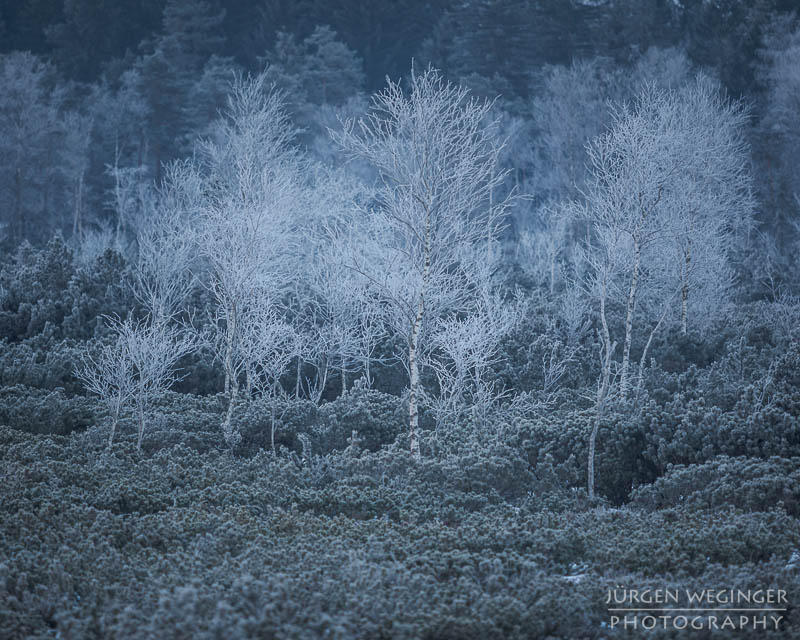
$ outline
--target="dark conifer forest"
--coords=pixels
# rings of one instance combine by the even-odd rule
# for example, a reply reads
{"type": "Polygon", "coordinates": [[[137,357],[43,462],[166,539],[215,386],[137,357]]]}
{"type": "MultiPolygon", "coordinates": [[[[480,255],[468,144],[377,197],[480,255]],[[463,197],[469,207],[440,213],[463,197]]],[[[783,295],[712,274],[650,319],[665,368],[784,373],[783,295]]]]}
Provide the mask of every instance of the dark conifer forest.
{"type": "Polygon", "coordinates": [[[0,0],[0,639],[551,639],[800,637],[800,2],[780,0],[0,0]]]}

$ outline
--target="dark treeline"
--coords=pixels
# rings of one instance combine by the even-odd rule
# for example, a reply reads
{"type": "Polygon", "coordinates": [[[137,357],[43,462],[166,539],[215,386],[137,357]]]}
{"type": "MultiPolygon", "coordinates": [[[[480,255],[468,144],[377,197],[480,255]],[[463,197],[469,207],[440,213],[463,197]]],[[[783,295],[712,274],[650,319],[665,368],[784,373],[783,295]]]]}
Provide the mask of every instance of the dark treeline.
{"type": "MultiPolygon", "coordinates": [[[[77,241],[85,228],[120,226],[114,202],[121,181],[161,181],[164,165],[191,154],[193,142],[224,107],[233,73],[270,71],[270,80],[286,91],[295,124],[305,131],[297,141],[312,147],[325,147],[325,129],[336,117],[317,108],[324,105],[355,113],[361,107],[353,100],[382,88],[386,77],[407,77],[413,59],[420,69],[432,63],[448,79],[469,88],[477,95],[500,99],[497,107],[526,125],[513,131],[516,148],[505,159],[520,174],[537,171],[521,151],[537,146],[536,104],[553,92],[553,70],[577,61],[591,61],[599,68],[624,74],[655,48],[681,50],[692,67],[715,75],[731,97],[744,99],[752,106],[750,122],[755,181],[760,192],[759,215],[781,252],[788,250],[787,215],[796,208],[793,142],[795,124],[784,106],[791,103],[795,80],[777,77],[790,67],[796,21],[791,0],[725,1],[591,1],[495,0],[483,2],[226,2],[197,0],[110,3],[89,1],[9,2],[0,7],[0,49],[4,84],[1,200],[3,204],[4,243],[13,247],[24,238],[40,245],[56,230],[77,241]]],[[[597,86],[596,100],[625,98],[614,87],[597,86]]],[[[644,77],[656,76],[664,69],[643,69],[644,77]]]]}
{"type": "Polygon", "coordinates": [[[169,3],[165,0],[146,0],[136,4],[77,1],[39,1],[6,3],[0,10],[3,53],[23,49],[53,59],[66,79],[94,83],[104,74],[117,75],[133,58],[145,52],[155,38],[169,37],[176,29],[192,27],[164,20],[167,4],[195,15],[215,16],[215,39],[207,44],[207,53],[228,58],[252,71],[261,66],[260,58],[273,48],[281,31],[303,41],[319,26],[328,26],[361,58],[368,92],[381,88],[386,74],[394,78],[406,72],[412,57],[432,62],[455,77],[476,74],[488,79],[496,75],[510,82],[516,95],[529,96],[531,75],[544,64],[568,64],[574,57],[612,56],[617,62],[627,62],[648,48],[685,45],[693,63],[718,69],[725,85],[737,94],[756,93],[756,55],[766,25],[797,8],[792,0],[721,0],[717,2],[657,0],[579,0],[437,1],[357,2],[351,1],[243,2],[214,0],[169,3]]]}

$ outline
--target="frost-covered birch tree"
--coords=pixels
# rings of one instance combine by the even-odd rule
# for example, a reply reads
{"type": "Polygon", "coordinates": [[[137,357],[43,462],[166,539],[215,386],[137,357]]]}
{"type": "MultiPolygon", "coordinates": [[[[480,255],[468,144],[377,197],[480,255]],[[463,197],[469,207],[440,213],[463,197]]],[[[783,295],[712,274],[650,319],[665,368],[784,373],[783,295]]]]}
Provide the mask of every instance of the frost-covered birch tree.
{"type": "Polygon", "coordinates": [[[198,249],[206,270],[202,280],[213,296],[214,305],[210,320],[210,344],[215,351],[222,368],[228,405],[222,428],[227,443],[233,447],[240,437],[231,420],[242,384],[252,385],[251,357],[243,331],[248,314],[261,307],[263,300],[278,300],[289,279],[295,213],[301,205],[302,194],[296,154],[290,144],[294,133],[284,109],[281,95],[266,87],[264,75],[253,78],[238,78],[233,84],[227,112],[218,120],[213,136],[199,145],[199,159],[185,167],[176,178],[184,188],[198,226],[198,249]]]}
{"type": "Polygon", "coordinates": [[[470,409],[476,422],[484,426],[489,412],[509,394],[493,377],[491,367],[500,361],[499,349],[501,341],[520,319],[520,305],[506,302],[495,293],[485,292],[470,315],[460,318],[453,315],[439,319],[431,333],[431,342],[436,354],[429,360],[439,385],[439,395],[432,402],[433,412],[439,425],[460,416],[465,409],[470,409]]]}
{"type": "Polygon", "coordinates": [[[374,97],[370,114],[357,122],[350,120],[333,137],[350,156],[366,159],[379,171],[380,179],[373,206],[364,209],[359,220],[360,234],[349,245],[348,267],[369,280],[380,304],[390,309],[387,316],[397,334],[404,338],[407,348],[402,356],[409,375],[409,435],[412,455],[420,457],[419,424],[419,402],[422,391],[420,372],[430,325],[440,318],[474,307],[476,283],[489,271],[487,244],[495,241],[509,200],[490,198],[506,176],[496,169],[498,149],[490,129],[483,124],[492,103],[469,99],[467,90],[444,82],[438,72],[430,69],[421,74],[412,73],[408,95],[394,81],[374,97]]]}
{"type": "Polygon", "coordinates": [[[631,350],[636,331],[648,322],[636,311],[646,296],[667,296],[680,302],[681,325],[686,327],[690,290],[702,281],[713,281],[718,289],[725,287],[727,274],[716,266],[724,262],[734,233],[746,224],[752,208],[745,152],[738,131],[744,118],[740,107],[728,103],[718,96],[719,89],[702,77],[685,91],[664,91],[648,85],[632,104],[616,108],[612,130],[590,143],[591,178],[585,193],[585,203],[572,205],[573,214],[589,223],[588,259],[596,276],[592,290],[598,301],[623,305],[622,359],[618,370],[620,395],[625,398],[629,388],[631,350]]]}
{"type": "Polygon", "coordinates": [[[271,449],[275,452],[275,435],[280,416],[276,413],[278,400],[288,395],[281,384],[281,378],[287,372],[293,360],[300,355],[297,351],[296,329],[287,321],[283,307],[268,296],[259,296],[250,301],[248,313],[244,315],[240,326],[242,351],[244,355],[248,372],[248,387],[254,388],[270,410],[270,433],[271,449]]]}
{"type": "Polygon", "coordinates": [[[138,429],[137,450],[141,448],[146,422],[153,398],[167,391],[178,378],[178,364],[180,359],[192,352],[196,347],[195,336],[185,331],[182,327],[148,319],[134,323],[131,319],[118,323],[115,329],[125,346],[125,357],[129,359],[136,374],[133,389],[132,398],[136,412],[138,429]]]}
{"type": "Polygon", "coordinates": [[[109,409],[111,416],[111,425],[109,441],[111,447],[122,408],[131,403],[135,409],[137,424],[137,451],[141,447],[147,419],[153,398],[169,389],[178,378],[178,361],[196,348],[196,339],[180,327],[161,322],[154,322],[149,318],[137,321],[129,317],[124,320],[108,318],[114,341],[103,347],[97,357],[86,355],[76,369],[76,375],[84,384],[87,390],[99,396],[109,409]]]}
{"type": "Polygon", "coordinates": [[[678,126],[686,130],[691,143],[686,150],[684,169],[680,172],[675,189],[674,208],[678,227],[674,236],[675,273],[679,284],[679,319],[681,331],[686,333],[691,322],[690,316],[710,318],[723,309],[729,294],[733,277],[729,259],[751,226],[753,212],[755,208],[749,158],[750,154],[744,135],[749,115],[741,102],[728,100],[722,94],[718,83],[699,75],[696,80],[676,93],[678,126]]]}
{"type": "Polygon", "coordinates": [[[329,240],[317,244],[316,258],[310,274],[310,281],[314,296],[320,332],[325,333],[325,339],[335,354],[342,381],[342,393],[347,391],[347,374],[361,372],[368,387],[372,384],[372,365],[383,360],[375,355],[378,344],[386,335],[386,322],[384,310],[379,299],[372,290],[370,280],[348,266],[350,244],[346,242],[334,241],[329,240]]]}
{"type": "Polygon", "coordinates": [[[197,245],[196,240],[196,230],[192,225],[192,217],[202,195],[199,191],[201,185],[197,183],[191,188],[193,173],[188,163],[176,163],[166,169],[167,181],[158,196],[158,202],[138,223],[137,240],[138,255],[133,267],[133,290],[136,297],[145,307],[155,322],[169,322],[184,309],[188,297],[194,285],[191,270],[196,264],[197,245]]]}
{"type": "Polygon", "coordinates": [[[132,362],[127,352],[127,344],[118,331],[113,342],[102,347],[97,355],[88,352],[82,355],[80,363],[75,366],[75,375],[89,392],[97,396],[107,409],[111,420],[109,433],[108,446],[112,445],[122,410],[130,400],[135,388],[135,373],[132,362]]]}
{"type": "Polygon", "coordinates": [[[593,446],[605,402],[617,378],[619,399],[626,400],[631,384],[631,362],[634,337],[645,341],[640,361],[640,376],[652,337],[678,305],[682,328],[686,326],[690,291],[703,283],[705,290],[719,294],[728,284],[725,266],[732,236],[747,223],[752,207],[744,148],[738,133],[744,116],[740,107],[719,97],[719,88],[702,76],[686,89],[666,91],[647,84],[633,103],[615,108],[612,129],[588,145],[591,173],[583,202],[570,204],[572,215],[588,224],[590,233],[583,251],[589,271],[586,281],[588,290],[598,306],[600,324],[601,370],[597,399],[597,419],[590,438],[589,489],[593,493],[593,446]],[[621,323],[613,323],[610,315],[614,307],[622,309],[621,323]],[[621,362],[615,363],[612,355],[621,344],[621,362]],[[614,326],[621,324],[621,335],[614,335],[614,326]]]}

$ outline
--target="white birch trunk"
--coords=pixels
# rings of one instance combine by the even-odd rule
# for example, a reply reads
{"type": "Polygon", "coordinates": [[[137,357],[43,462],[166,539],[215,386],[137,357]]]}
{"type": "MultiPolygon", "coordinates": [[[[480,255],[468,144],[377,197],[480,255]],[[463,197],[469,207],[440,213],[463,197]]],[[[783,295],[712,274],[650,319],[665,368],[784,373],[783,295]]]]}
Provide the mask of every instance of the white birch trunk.
{"type": "Polygon", "coordinates": [[[632,335],[633,319],[635,308],[641,259],[641,249],[638,238],[634,236],[634,261],[633,270],[626,309],[625,333],[622,362],[620,374],[620,394],[622,399],[626,400],[629,383],[629,366],[632,335]]]}
{"type": "Polygon", "coordinates": [[[424,261],[422,284],[416,313],[409,342],[409,367],[410,381],[409,404],[409,428],[410,446],[412,454],[417,460],[421,458],[419,435],[418,394],[420,383],[419,375],[418,354],[419,335],[422,325],[425,309],[425,297],[431,269],[430,226],[430,212],[426,218],[425,232],[424,261]]]}
{"type": "Polygon", "coordinates": [[[636,389],[635,394],[635,399],[638,400],[641,389],[643,378],[643,372],[646,361],[646,357],[654,336],[656,334],[666,317],[669,309],[669,305],[667,305],[664,310],[657,324],[651,331],[643,351],[640,359],[636,389]]]}
{"type": "Polygon", "coordinates": [[[595,463],[596,441],[603,414],[606,399],[610,385],[610,376],[611,358],[617,343],[612,344],[607,322],[605,305],[607,294],[607,275],[604,275],[600,300],[600,314],[602,329],[602,350],[603,348],[601,382],[598,388],[594,423],[590,434],[587,471],[587,480],[589,498],[593,499],[595,495],[595,463]]]}
{"type": "Polygon", "coordinates": [[[409,366],[410,380],[409,403],[409,428],[410,446],[412,454],[417,460],[421,457],[419,440],[418,435],[418,408],[417,399],[419,384],[419,372],[417,356],[419,331],[423,317],[424,311],[424,300],[421,296],[419,303],[416,317],[412,327],[411,338],[409,342],[409,366]]]}
{"type": "Polygon", "coordinates": [[[141,445],[143,438],[143,434],[145,426],[145,408],[143,403],[140,403],[139,407],[139,411],[137,447],[137,451],[141,451],[141,445]]]}
{"type": "Polygon", "coordinates": [[[238,381],[234,378],[232,378],[228,398],[228,406],[224,420],[222,425],[222,429],[225,440],[230,446],[233,442],[232,417],[238,397],[239,388],[238,381]]]}
{"type": "Polygon", "coordinates": [[[234,311],[228,315],[226,330],[226,341],[225,352],[223,360],[223,366],[225,377],[224,391],[226,395],[230,394],[234,376],[233,367],[233,358],[234,338],[236,330],[236,316],[234,311]]]}
{"type": "Polygon", "coordinates": [[[691,263],[691,243],[689,243],[684,252],[684,266],[682,270],[681,309],[681,330],[683,334],[686,334],[688,329],[688,308],[689,286],[689,274],[691,263]]]}

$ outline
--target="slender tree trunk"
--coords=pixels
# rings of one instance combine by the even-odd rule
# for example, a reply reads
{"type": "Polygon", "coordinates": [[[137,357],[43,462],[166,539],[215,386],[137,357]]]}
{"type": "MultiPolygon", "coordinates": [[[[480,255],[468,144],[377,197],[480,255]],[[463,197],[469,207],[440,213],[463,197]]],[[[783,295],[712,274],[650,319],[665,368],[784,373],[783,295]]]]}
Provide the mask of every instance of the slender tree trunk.
{"type": "Polygon", "coordinates": [[[238,382],[235,377],[231,379],[230,391],[228,398],[228,405],[225,417],[222,426],[223,435],[230,447],[234,441],[232,427],[232,417],[238,397],[239,387],[238,382]]]}
{"type": "MultiPolygon", "coordinates": [[[[492,215],[487,216],[487,264],[491,265],[493,260],[492,231],[492,223],[493,225],[492,215]]],[[[489,210],[492,211],[494,198],[493,199],[494,191],[493,187],[489,189],[489,210]]],[[[491,170],[490,179],[493,183],[495,173],[494,164],[491,170]]]]}
{"type": "Polygon", "coordinates": [[[227,315],[226,334],[226,345],[223,363],[223,367],[225,374],[225,393],[229,399],[225,418],[222,425],[223,434],[227,444],[233,448],[236,440],[233,436],[232,418],[239,392],[239,380],[233,362],[233,354],[235,338],[237,329],[237,309],[235,304],[230,307],[227,315]]]}
{"type": "Polygon", "coordinates": [[[276,423],[276,415],[275,400],[274,397],[271,401],[271,448],[273,453],[277,452],[276,451],[275,441],[276,423]]]}
{"type": "Polygon", "coordinates": [[[625,334],[621,369],[620,376],[620,394],[622,399],[626,400],[629,382],[629,367],[633,322],[633,318],[635,309],[641,258],[641,249],[638,238],[634,236],[634,262],[626,310],[625,334]]]}
{"type": "Polygon", "coordinates": [[[688,324],[688,308],[689,286],[689,274],[691,263],[691,242],[690,240],[684,252],[684,266],[682,270],[681,309],[681,330],[683,334],[687,334],[688,324]]]}
{"type": "Polygon", "coordinates": [[[329,371],[327,355],[323,355],[321,365],[317,371],[317,376],[318,384],[314,399],[315,404],[319,404],[327,383],[328,369],[329,371]]]}
{"type": "Polygon", "coordinates": [[[120,176],[118,164],[119,160],[119,151],[117,150],[116,155],[114,171],[117,221],[115,232],[115,242],[118,247],[121,246],[121,237],[122,229],[124,224],[125,208],[126,207],[120,176]]]}
{"type": "Polygon", "coordinates": [[[122,229],[124,225],[123,213],[120,209],[117,216],[117,223],[115,233],[115,242],[118,247],[121,246],[121,241],[122,229]]]}
{"type": "Polygon", "coordinates": [[[419,332],[424,312],[424,300],[421,296],[419,303],[417,313],[413,325],[409,345],[409,367],[410,379],[409,402],[409,428],[410,446],[412,454],[417,460],[421,457],[419,440],[418,435],[418,407],[417,400],[419,384],[419,371],[417,359],[418,353],[418,344],[419,332]]]}
{"type": "Polygon", "coordinates": [[[84,178],[82,173],[77,182],[75,204],[73,222],[73,229],[72,231],[73,237],[80,239],[82,236],[82,206],[83,186],[84,178]]]}
{"type": "Polygon", "coordinates": [[[665,309],[660,317],[658,322],[651,331],[641,356],[639,364],[638,374],[635,395],[635,399],[638,400],[643,380],[643,372],[646,361],[646,357],[654,336],[661,326],[667,315],[671,302],[667,305],[665,305],[665,309]]]}
{"type": "Polygon", "coordinates": [[[588,493],[590,498],[595,498],[595,457],[597,436],[603,416],[606,400],[610,385],[610,376],[611,358],[616,346],[616,342],[612,344],[606,316],[607,274],[604,274],[601,291],[600,304],[600,313],[602,332],[601,336],[602,342],[602,364],[601,381],[597,392],[595,417],[589,441],[587,476],[588,493]]]}
{"type": "Polygon", "coordinates": [[[347,390],[347,385],[346,364],[346,360],[344,356],[342,356],[341,361],[341,368],[342,390],[342,395],[346,394],[347,390]]]}
{"type": "Polygon", "coordinates": [[[237,324],[236,319],[236,314],[235,309],[228,316],[226,331],[226,343],[225,352],[223,360],[223,367],[225,378],[224,391],[226,395],[230,394],[231,386],[233,382],[232,378],[234,377],[233,366],[233,356],[234,338],[237,324]]]}
{"type": "Polygon", "coordinates": [[[297,359],[296,377],[295,386],[295,398],[299,399],[300,395],[301,383],[302,365],[302,361],[299,355],[297,359]]]}
{"type": "Polygon", "coordinates": [[[141,444],[143,439],[143,435],[145,426],[145,405],[144,401],[140,401],[138,409],[139,417],[138,433],[137,444],[137,451],[141,451],[141,444]]]}
{"type": "Polygon", "coordinates": [[[111,448],[112,447],[116,429],[118,422],[119,415],[121,407],[121,402],[118,401],[114,409],[108,443],[108,447],[111,448]]]}
{"type": "Polygon", "coordinates": [[[603,336],[603,342],[605,350],[603,361],[602,382],[603,396],[604,398],[610,385],[610,377],[611,359],[612,353],[616,345],[616,342],[612,345],[607,321],[606,312],[607,282],[604,280],[601,301],[601,320],[603,336]]]}
{"type": "Polygon", "coordinates": [[[419,433],[418,396],[420,384],[418,358],[419,336],[425,312],[425,296],[431,267],[430,230],[430,213],[426,216],[422,287],[419,297],[417,312],[412,327],[409,343],[409,369],[410,379],[409,402],[409,427],[410,447],[412,454],[418,461],[421,457],[419,433]]]}

